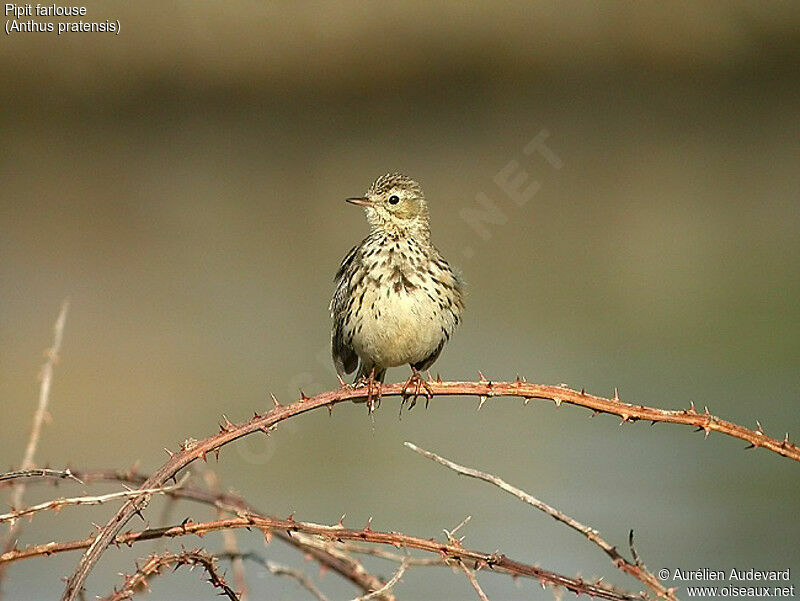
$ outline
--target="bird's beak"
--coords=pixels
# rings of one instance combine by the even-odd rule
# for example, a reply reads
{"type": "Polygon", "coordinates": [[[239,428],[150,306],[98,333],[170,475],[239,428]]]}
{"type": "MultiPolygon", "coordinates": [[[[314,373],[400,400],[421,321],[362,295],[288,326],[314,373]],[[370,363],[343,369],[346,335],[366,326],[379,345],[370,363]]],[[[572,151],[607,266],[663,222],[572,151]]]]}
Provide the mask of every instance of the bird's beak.
{"type": "Polygon", "coordinates": [[[373,207],[373,202],[366,197],[354,197],[352,198],[346,198],[346,202],[359,206],[366,207],[373,207]]]}

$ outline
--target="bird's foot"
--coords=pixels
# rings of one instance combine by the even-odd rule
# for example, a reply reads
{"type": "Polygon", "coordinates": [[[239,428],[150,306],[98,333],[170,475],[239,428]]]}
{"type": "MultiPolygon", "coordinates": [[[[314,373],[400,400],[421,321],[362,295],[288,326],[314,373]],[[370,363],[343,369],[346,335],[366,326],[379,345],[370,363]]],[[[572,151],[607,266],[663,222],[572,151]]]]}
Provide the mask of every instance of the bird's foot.
{"type": "Polygon", "coordinates": [[[402,387],[401,392],[402,399],[401,404],[410,397],[411,401],[408,408],[410,411],[416,404],[417,398],[423,393],[426,399],[426,409],[430,399],[433,397],[433,390],[425,380],[418,370],[412,366],[412,374],[402,387]],[[412,388],[414,392],[409,392],[412,388]]]}
{"type": "Polygon", "coordinates": [[[375,369],[373,368],[370,372],[369,376],[360,378],[358,382],[358,387],[367,386],[367,394],[366,403],[370,416],[380,404],[382,393],[382,386],[381,382],[375,379],[375,369]]]}

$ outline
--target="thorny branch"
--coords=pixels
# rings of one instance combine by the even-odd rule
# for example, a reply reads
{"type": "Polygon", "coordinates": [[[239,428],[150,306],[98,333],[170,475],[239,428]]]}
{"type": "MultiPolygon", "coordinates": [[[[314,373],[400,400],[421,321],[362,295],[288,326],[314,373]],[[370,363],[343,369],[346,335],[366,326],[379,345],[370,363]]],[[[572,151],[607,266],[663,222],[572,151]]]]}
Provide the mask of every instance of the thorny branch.
{"type": "MultiPolygon", "coordinates": [[[[306,556],[314,559],[325,569],[329,569],[338,574],[365,592],[373,591],[382,587],[384,583],[376,576],[368,572],[360,562],[351,557],[348,553],[336,548],[333,543],[299,533],[290,534],[284,531],[278,530],[273,534],[287,544],[294,547],[306,556]]],[[[234,515],[242,512],[269,517],[258,511],[239,496],[228,492],[215,492],[189,484],[168,491],[167,495],[174,498],[188,500],[211,506],[234,515]]],[[[123,471],[111,470],[75,470],[76,474],[85,482],[105,481],[122,482],[141,486],[149,477],[132,469],[123,471]]],[[[394,596],[389,591],[382,596],[382,601],[395,601],[394,596]]]]}
{"type": "Polygon", "coordinates": [[[133,574],[125,577],[122,587],[100,601],[121,601],[132,598],[137,590],[148,588],[148,580],[154,576],[160,574],[162,569],[169,566],[179,567],[185,565],[190,567],[201,566],[207,574],[209,583],[223,595],[232,601],[241,601],[239,596],[226,582],[223,576],[219,573],[214,556],[201,549],[197,549],[178,553],[167,552],[150,556],[133,574]]]}
{"type": "MultiPolygon", "coordinates": [[[[673,423],[692,426],[708,434],[713,430],[747,441],[751,447],[762,447],[800,462],[800,447],[788,441],[788,435],[781,441],[764,434],[760,424],[755,431],[711,415],[707,408],[703,413],[698,413],[692,404],[689,409],[679,411],[654,408],[626,403],[620,400],[616,391],[612,399],[595,396],[563,386],[550,386],[531,383],[521,379],[511,382],[491,382],[482,377],[476,382],[452,382],[430,381],[426,388],[432,396],[472,395],[480,397],[480,406],[490,398],[501,396],[521,397],[527,402],[531,399],[551,400],[559,407],[563,402],[591,409],[595,413],[606,413],[620,416],[621,424],[638,420],[673,423]]],[[[283,406],[273,397],[275,408],[262,415],[256,414],[247,422],[235,424],[225,419],[218,433],[202,440],[185,443],[179,452],[171,453],[169,460],[143,484],[142,488],[159,488],[196,459],[205,459],[208,453],[218,453],[222,446],[257,431],[269,434],[281,421],[321,407],[332,409],[334,405],[349,400],[367,398],[367,387],[356,388],[345,386],[310,398],[303,395],[297,402],[283,406]]],[[[62,601],[75,601],[79,594],[88,575],[104,551],[134,514],[140,512],[149,502],[148,494],[127,501],[91,541],[72,576],[68,579],[62,601]]],[[[383,397],[403,395],[405,390],[403,383],[382,386],[383,397]]]]}
{"type": "Polygon", "coordinates": [[[633,556],[633,561],[628,560],[619,553],[617,549],[600,536],[598,531],[585,525],[534,497],[526,492],[509,484],[497,476],[466,467],[460,465],[436,454],[419,447],[407,441],[404,446],[458,473],[487,482],[496,486],[540,510],[577,531],[604,551],[611,559],[615,567],[632,576],[644,584],[660,597],[668,601],[677,601],[673,589],[669,589],[663,586],[654,574],[647,570],[636,554],[633,544],[632,531],[630,537],[630,545],[633,556]]]}
{"type": "MultiPolygon", "coordinates": [[[[174,538],[190,535],[202,536],[211,532],[234,528],[259,529],[269,541],[274,531],[283,531],[291,534],[297,532],[313,535],[330,541],[349,540],[388,545],[400,548],[416,549],[440,555],[446,562],[456,564],[461,561],[475,569],[485,569],[514,576],[522,576],[536,579],[544,586],[562,587],[572,592],[612,601],[643,601],[642,595],[620,591],[604,584],[566,576],[531,565],[512,560],[500,553],[488,553],[464,548],[458,541],[445,543],[411,536],[395,532],[384,532],[372,530],[369,525],[359,530],[349,529],[339,524],[329,526],[297,521],[290,517],[285,519],[268,518],[243,513],[237,517],[206,522],[187,522],[169,527],[148,529],[119,535],[112,540],[112,544],[129,546],[136,542],[161,538],[174,538]]],[[[90,537],[85,539],[58,543],[54,542],[11,551],[0,555],[0,564],[36,557],[41,557],[63,552],[90,548],[94,538],[90,537]]]]}
{"type": "MultiPolygon", "coordinates": [[[[249,592],[242,558],[238,556],[238,546],[236,535],[233,531],[227,530],[222,533],[224,549],[226,553],[230,554],[233,574],[234,583],[239,593],[240,601],[247,601],[249,592]]],[[[213,492],[220,493],[219,479],[213,470],[208,469],[202,474],[206,484],[213,492]]],[[[227,518],[230,513],[221,508],[217,508],[217,519],[227,518]]]]}

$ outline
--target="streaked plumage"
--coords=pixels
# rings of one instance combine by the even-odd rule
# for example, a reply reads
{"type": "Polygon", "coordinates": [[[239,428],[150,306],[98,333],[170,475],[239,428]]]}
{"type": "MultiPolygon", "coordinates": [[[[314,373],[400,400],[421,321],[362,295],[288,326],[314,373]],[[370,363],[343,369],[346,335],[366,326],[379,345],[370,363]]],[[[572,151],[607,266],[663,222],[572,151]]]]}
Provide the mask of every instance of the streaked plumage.
{"type": "Polygon", "coordinates": [[[460,320],[463,309],[463,286],[461,280],[430,241],[427,206],[420,185],[403,174],[391,173],[378,178],[371,186],[364,197],[347,200],[364,207],[371,229],[370,234],[347,254],[335,276],[336,287],[330,306],[333,321],[332,355],[338,373],[343,376],[357,370],[356,381],[368,377],[374,368],[374,379],[382,383],[387,368],[408,364],[415,370],[427,370],[437,358],[460,320]]]}

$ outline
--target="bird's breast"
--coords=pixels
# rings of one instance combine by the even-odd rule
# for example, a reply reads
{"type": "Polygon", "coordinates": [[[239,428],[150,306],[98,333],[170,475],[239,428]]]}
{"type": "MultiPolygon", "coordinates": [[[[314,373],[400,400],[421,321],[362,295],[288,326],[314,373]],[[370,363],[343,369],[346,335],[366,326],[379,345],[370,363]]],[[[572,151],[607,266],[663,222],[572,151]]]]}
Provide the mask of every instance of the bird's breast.
{"type": "Polygon", "coordinates": [[[450,309],[453,302],[445,298],[448,291],[437,284],[434,274],[427,262],[420,257],[418,261],[410,260],[397,261],[390,253],[370,257],[355,288],[361,288],[353,315],[353,346],[358,355],[379,366],[386,367],[418,363],[429,357],[450,334],[455,326],[456,317],[450,309]]]}

